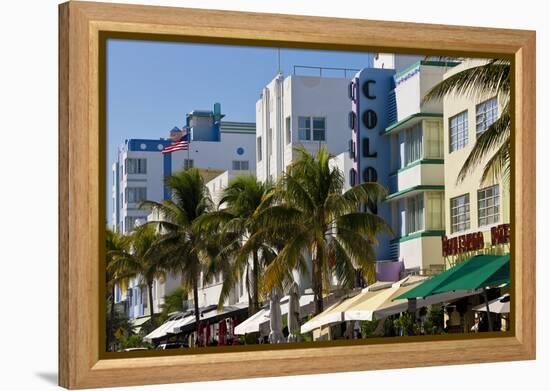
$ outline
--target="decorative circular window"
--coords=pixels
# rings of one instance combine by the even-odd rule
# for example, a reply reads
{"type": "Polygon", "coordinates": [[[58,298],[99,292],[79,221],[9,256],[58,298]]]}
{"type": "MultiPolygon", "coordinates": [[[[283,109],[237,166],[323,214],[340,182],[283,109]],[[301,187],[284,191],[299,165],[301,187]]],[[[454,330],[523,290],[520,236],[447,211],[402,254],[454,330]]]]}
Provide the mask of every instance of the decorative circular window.
{"type": "Polygon", "coordinates": [[[141,143],[143,144],[140,144],[140,148],[143,150],[147,149],[145,148],[147,147],[145,143],[141,143]]]}
{"type": "Polygon", "coordinates": [[[239,155],[243,155],[244,153],[244,148],[240,147],[238,148],[237,149],[237,154],[239,155]]]}
{"type": "Polygon", "coordinates": [[[157,147],[157,148],[159,151],[163,150],[163,145],[162,144],[158,144],[157,147]]]}

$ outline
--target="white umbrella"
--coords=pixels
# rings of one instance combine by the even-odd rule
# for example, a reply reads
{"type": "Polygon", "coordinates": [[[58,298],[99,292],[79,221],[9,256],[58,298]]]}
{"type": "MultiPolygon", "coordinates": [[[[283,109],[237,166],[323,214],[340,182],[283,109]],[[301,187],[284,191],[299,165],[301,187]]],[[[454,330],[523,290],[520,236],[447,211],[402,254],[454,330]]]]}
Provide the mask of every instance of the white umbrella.
{"type": "MultiPolygon", "coordinates": [[[[488,307],[490,312],[500,314],[505,314],[510,312],[510,297],[508,293],[498,298],[490,301],[489,300],[488,307]]],[[[484,303],[480,305],[473,308],[474,311],[479,312],[485,312],[487,309],[487,305],[484,303]]]]}
{"type": "Polygon", "coordinates": [[[290,288],[289,293],[288,309],[287,318],[287,322],[289,334],[287,340],[289,342],[298,342],[298,339],[300,331],[300,293],[298,285],[296,282],[293,282],[290,288]]]}
{"type": "Polygon", "coordinates": [[[281,295],[279,288],[275,288],[271,290],[269,295],[270,299],[270,326],[269,343],[273,344],[278,343],[284,342],[284,337],[282,333],[282,320],[280,304],[281,295]]]}
{"type": "MultiPolygon", "coordinates": [[[[236,335],[242,335],[256,332],[260,332],[260,335],[268,335],[270,331],[269,321],[270,319],[270,314],[269,305],[259,311],[242,322],[235,327],[234,331],[236,335]]],[[[300,313],[304,315],[312,311],[313,309],[314,294],[305,294],[299,297],[300,313]]],[[[280,301],[281,315],[285,317],[288,313],[290,296],[284,296],[280,301]]],[[[326,301],[330,303],[334,299],[332,296],[326,301]]]]}

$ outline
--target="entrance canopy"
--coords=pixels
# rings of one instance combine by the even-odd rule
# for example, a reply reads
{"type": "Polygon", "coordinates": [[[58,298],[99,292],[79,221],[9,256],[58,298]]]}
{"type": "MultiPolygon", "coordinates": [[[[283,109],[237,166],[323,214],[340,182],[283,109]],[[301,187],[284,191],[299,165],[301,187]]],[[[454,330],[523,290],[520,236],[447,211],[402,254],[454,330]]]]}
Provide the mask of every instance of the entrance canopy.
{"type": "Polygon", "coordinates": [[[412,289],[395,298],[398,299],[403,299],[424,298],[435,294],[456,291],[463,291],[476,290],[488,287],[493,287],[508,283],[510,279],[510,257],[507,253],[506,255],[477,255],[420,284],[412,289]]]}

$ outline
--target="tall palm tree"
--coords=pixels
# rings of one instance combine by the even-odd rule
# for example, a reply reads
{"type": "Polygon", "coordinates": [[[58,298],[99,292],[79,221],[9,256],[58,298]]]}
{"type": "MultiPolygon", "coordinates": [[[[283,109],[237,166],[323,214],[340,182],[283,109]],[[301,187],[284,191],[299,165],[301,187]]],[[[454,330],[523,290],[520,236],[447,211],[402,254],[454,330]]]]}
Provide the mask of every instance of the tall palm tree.
{"type": "Polygon", "coordinates": [[[212,232],[219,232],[225,239],[224,248],[218,253],[217,262],[213,271],[223,270],[223,283],[218,305],[221,306],[230,293],[241,275],[245,274],[249,303],[249,316],[254,314],[260,309],[260,286],[261,274],[269,260],[275,258],[271,247],[262,242],[257,242],[253,245],[243,248],[242,244],[246,242],[260,227],[254,218],[255,214],[259,209],[263,199],[272,189],[272,185],[268,182],[262,183],[253,175],[248,174],[235,177],[224,190],[218,206],[223,208],[204,215],[197,220],[197,225],[212,232]]]}
{"type": "Polygon", "coordinates": [[[303,147],[296,148],[298,159],[291,164],[274,191],[263,200],[271,205],[259,210],[254,217],[261,228],[248,242],[273,238],[286,238],[286,242],[266,270],[264,276],[265,289],[269,290],[286,282],[291,278],[290,271],[294,269],[304,271],[308,270],[305,262],[304,251],[308,253],[311,260],[311,278],[315,299],[315,314],[323,312],[323,287],[329,287],[329,280],[334,272],[342,286],[352,286],[355,282],[357,268],[368,274],[375,257],[373,246],[377,243],[376,236],[381,232],[392,232],[387,223],[375,214],[359,211],[359,204],[373,205],[384,199],[387,193],[383,187],[376,183],[363,183],[343,192],[344,180],[342,172],[338,168],[329,166],[330,155],[324,145],[314,157],[303,147]]]}
{"type": "Polygon", "coordinates": [[[209,193],[198,170],[194,168],[176,172],[164,180],[171,193],[172,199],[161,202],[151,201],[145,201],[140,205],[145,208],[150,208],[158,213],[159,220],[151,222],[145,225],[157,225],[162,234],[157,243],[157,251],[160,257],[164,259],[165,269],[174,272],[180,272],[182,276],[182,283],[185,288],[193,292],[194,308],[197,332],[200,318],[198,299],[198,288],[203,268],[207,258],[213,253],[216,246],[214,242],[207,232],[196,228],[193,224],[199,217],[211,211],[213,207],[209,193]]]}
{"type": "Polygon", "coordinates": [[[511,128],[510,107],[509,103],[511,86],[510,77],[510,62],[506,60],[492,59],[483,64],[465,69],[447,78],[432,88],[424,97],[422,101],[437,100],[449,95],[470,97],[489,96],[497,96],[503,108],[502,112],[497,120],[491,125],[478,137],[474,146],[460,171],[456,182],[460,182],[480,164],[485,163],[482,178],[482,182],[491,179],[495,180],[501,177],[508,180],[510,176],[510,140],[511,128]]]}
{"type": "Polygon", "coordinates": [[[116,285],[131,277],[131,274],[124,270],[115,268],[115,254],[117,253],[129,251],[130,242],[128,237],[119,234],[109,229],[106,229],[106,279],[109,307],[109,312],[107,326],[107,349],[109,349],[111,342],[111,338],[114,333],[115,305],[115,293],[116,285]]]}
{"type": "Polygon", "coordinates": [[[136,228],[130,236],[130,250],[120,250],[111,252],[113,258],[106,268],[108,272],[118,271],[128,275],[133,275],[139,277],[147,288],[151,323],[154,327],[156,325],[152,291],[154,279],[164,277],[166,268],[165,259],[160,256],[157,243],[159,239],[159,235],[153,226],[146,224],[136,228]]]}

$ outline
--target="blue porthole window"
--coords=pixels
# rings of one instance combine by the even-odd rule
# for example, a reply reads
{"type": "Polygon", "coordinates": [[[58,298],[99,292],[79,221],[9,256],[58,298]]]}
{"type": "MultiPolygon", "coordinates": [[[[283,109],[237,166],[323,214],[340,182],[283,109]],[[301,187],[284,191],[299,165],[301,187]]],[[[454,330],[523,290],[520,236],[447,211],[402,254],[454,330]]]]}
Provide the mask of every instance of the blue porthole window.
{"type": "Polygon", "coordinates": [[[244,148],[240,147],[236,149],[238,150],[236,151],[238,155],[243,155],[244,153],[244,148]]]}

